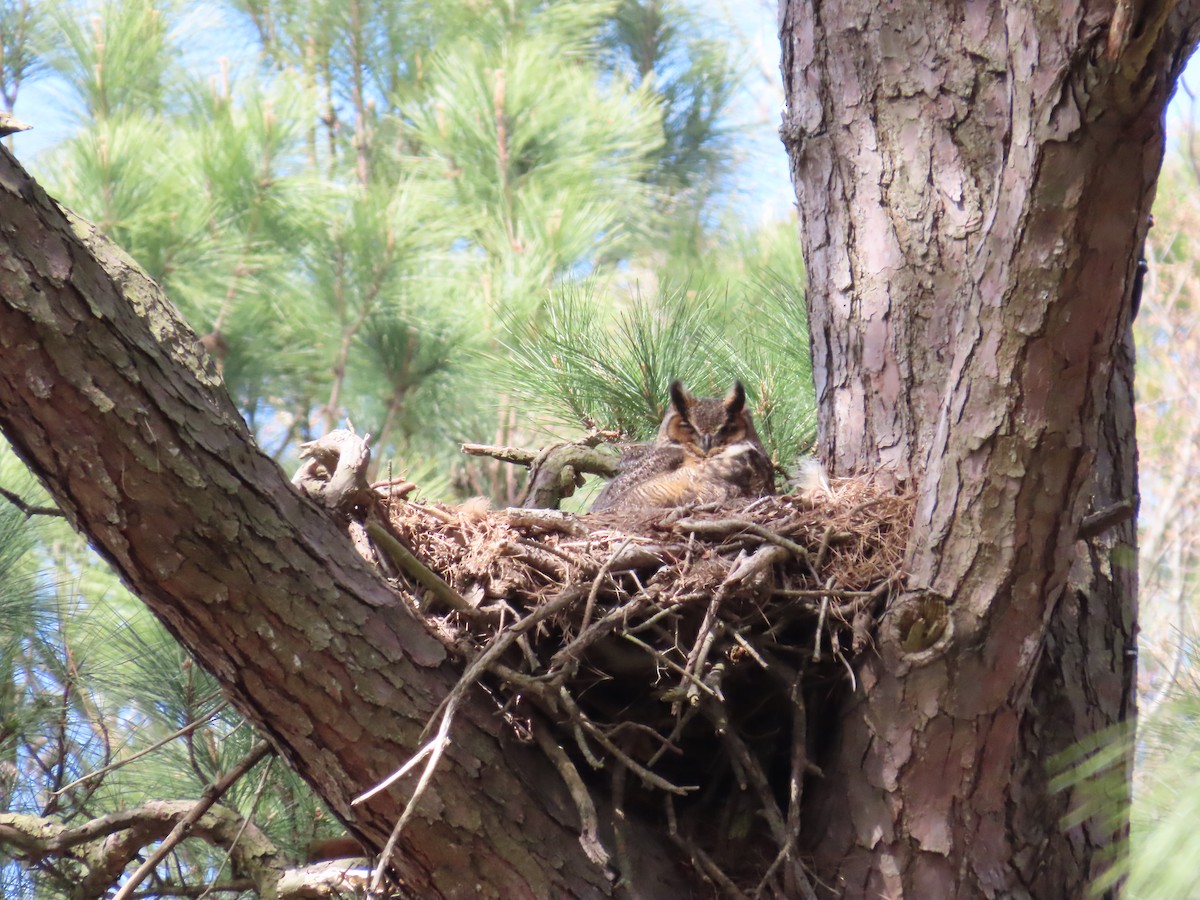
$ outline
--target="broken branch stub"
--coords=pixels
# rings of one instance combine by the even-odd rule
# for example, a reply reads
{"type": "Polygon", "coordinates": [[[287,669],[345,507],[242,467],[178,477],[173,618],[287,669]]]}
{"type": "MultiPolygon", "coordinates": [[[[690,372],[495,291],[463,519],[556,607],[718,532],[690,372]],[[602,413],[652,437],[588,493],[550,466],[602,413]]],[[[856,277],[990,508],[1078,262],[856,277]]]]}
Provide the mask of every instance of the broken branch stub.
{"type": "Polygon", "coordinates": [[[338,429],[300,446],[300,458],[304,461],[293,477],[292,482],[300,490],[326,507],[350,515],[355,508],[370,503],[376,496],[366,476],[370,461],[369,436],[360,436],[350,431],[338,429]]]}

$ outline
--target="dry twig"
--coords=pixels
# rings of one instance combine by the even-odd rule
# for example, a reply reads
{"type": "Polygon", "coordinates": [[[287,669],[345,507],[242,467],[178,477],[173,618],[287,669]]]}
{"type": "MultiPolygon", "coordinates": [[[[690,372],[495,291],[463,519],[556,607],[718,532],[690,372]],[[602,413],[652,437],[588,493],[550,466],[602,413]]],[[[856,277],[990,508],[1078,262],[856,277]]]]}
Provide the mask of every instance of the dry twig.
{"type": "Polygon", "coordinates": [[[114,896],[112,900],[128,900],[133,892],[154,870],[179,842],[185,838],[190,830],[230,787],[246,774],[261,760],[273,751],[271,745],[265,741],[259,741],[249,753],[226,774],[205,788],[201,798],[192,809],[175,827],[159,846],[130,877],[114,896]]]}

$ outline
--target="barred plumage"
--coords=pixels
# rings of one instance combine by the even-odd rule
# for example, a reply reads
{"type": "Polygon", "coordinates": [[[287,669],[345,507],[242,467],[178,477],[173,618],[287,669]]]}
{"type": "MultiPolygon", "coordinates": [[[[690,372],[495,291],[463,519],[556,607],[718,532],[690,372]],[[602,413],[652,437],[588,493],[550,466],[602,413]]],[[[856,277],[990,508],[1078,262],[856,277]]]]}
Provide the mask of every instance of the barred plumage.
{"type": "Polygon", "coordinates": [[[629,448],[623,454],[618,475],[602,491],[591,508],[593,512],[647,508],[668,508],[695,502],[712,502],[763,496],[774,492],[772,467],[747,410],[743,384],[736,381],[725,398],[694,398],[678,380],[670,386],[671,404],[654,442],[629,448]]]}

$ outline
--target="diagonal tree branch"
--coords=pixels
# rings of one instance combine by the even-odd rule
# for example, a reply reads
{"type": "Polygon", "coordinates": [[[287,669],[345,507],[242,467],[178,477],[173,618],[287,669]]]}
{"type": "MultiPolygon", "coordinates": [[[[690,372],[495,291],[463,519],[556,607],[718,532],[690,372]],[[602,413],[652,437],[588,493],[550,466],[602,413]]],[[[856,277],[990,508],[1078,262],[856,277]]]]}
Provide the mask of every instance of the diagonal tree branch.
{"type": "MultiPolygon", "coordinates": [[[[358,809],[349,802],[415,749],[421,729],[460,674],[443,647],[355,550],[338,523],[293,488],[275,463],[259,452],[195,336],[136,265],[90,226],[64,213],[5,151],[0,153],[0,428],[68,517],[165,625],[217,679],[237,709],[272,738],[289,764],[307,780],[364,847],[379,852],[405,805],[401,791],[385,792],[358,809]]],[[[465,883],[487,883],[503,896],[608,896],[612,881],[582,850],[566,789],[549,759],[507,737],[482,693],[473,692],[460,706],[450,747],[420,811],[405,832],[393,864],[414,892],[431,899],[453,893],[465,883]]],[[[634,860],[667,894],[686,892],[686,871],[665,839],[646,833],[632,843],[634,860]]]]}
{"type": "Polygon", "coordinates": [[[260,741],[227,773],[206,787],[201,798],[193,807],[175,826],[154,852],[139,867],[114,896],[114,900],[128,900],[133,891],[146,879],[179,842],[189,835],[193,827],[226,791],[272,751],[271,745],[265,741],[260,741]]]}

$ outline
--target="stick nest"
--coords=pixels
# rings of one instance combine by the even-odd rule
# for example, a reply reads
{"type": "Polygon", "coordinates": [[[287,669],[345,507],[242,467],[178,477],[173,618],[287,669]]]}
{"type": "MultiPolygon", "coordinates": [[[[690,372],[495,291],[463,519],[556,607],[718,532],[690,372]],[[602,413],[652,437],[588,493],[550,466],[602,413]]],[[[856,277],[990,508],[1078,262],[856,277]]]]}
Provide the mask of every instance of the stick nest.
{"type": "Polygon", "coordinates": [[[573,515],[545,510],[459,507],[393,500],[386,502],[386,528],[412,555],[380,552],[380,562],[448,646],[467,661],[465,674],[443,709],[479,681],[490,691],[519,735],[538,742],[563,774],[580,811],[584,845],[599,862],[612,859],[603,844],[615,845],[616,867],[623,871],[624,835],[616,825],[605,843],[590,795],[603,777],[618,823],[629,807],[666,816],[668,829],[701,873],[727,895],[809,896],[812,892],[796,849],[803,781],[820,773],[812,763],[811,708],[853,685],[852,657],[869,643],[876,616],[899,577],[912,510],[912,497],[890,494],[866,478],[833,480],[829,490],[760,499],[745,504],[648,511],[637,515],[573,515]]]}

